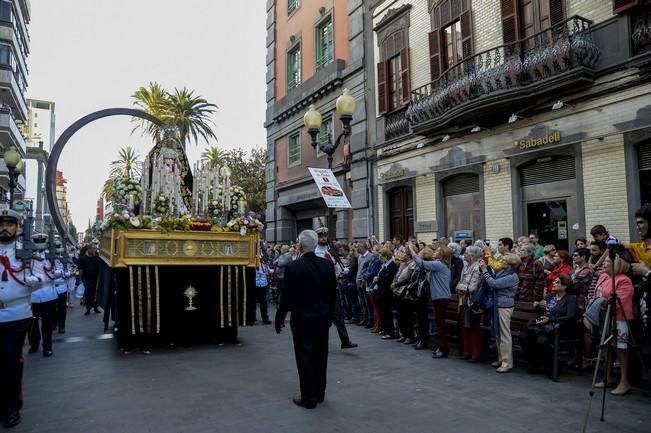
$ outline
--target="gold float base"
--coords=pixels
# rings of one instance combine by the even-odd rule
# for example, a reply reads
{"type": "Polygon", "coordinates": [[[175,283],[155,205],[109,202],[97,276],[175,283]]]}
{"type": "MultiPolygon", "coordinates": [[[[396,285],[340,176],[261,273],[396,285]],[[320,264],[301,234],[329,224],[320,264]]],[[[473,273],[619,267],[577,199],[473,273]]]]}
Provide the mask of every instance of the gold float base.
{"type": "Polygon", "coordinates": [[[238,233],[224,232],[194,231],[181,231],[165,233],[154,230],[124,230],[114,229],[103,233],[100,242],[99,256],[110,268],[124,268],[129,266],[144,265],[186,266],[209,265],[238,265],[250,267],[257,267],[259,258],[259,237],[258,233],[247,234],[243,236],[238,233]]]}

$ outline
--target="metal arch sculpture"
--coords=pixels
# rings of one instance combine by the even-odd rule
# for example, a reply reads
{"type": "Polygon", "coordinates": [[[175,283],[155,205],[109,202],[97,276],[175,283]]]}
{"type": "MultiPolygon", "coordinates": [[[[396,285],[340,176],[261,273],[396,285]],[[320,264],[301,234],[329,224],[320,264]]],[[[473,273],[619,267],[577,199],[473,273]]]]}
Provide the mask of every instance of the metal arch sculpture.
{"type": "Polygon", "coordinates": [[[163,125],[162,121],[154,116],[141,110],[125,108],[110,108],[97,111],[80,118],[65,130],[58,139],[51,150],[46,169],[46,199],[55,225],[60,234],[66,236],[69,242],[76,246],[77,240],[71,237],[63,221],[56,198],[56,172],[60,156],[65,146],[69,140],[79,129],[92,122],[106,117],[117,116],[128,116],[140,118],[154,123],[158,125],[163,125]]]}

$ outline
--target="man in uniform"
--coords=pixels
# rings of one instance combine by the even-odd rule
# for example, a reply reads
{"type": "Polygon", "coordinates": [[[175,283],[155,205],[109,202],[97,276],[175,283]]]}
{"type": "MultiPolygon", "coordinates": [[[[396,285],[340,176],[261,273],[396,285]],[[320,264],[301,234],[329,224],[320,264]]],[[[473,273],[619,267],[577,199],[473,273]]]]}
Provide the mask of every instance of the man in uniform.
{"type": "Polygon", "coordinates": [[[18,228],[19,216],[15,211],[3,208],[0,212],[0,418],[5,428],[12,427],[20,423],[20,406],[19,395],[21,383],[21,360],[24,341],[32,315],[30,304],[30,291],[38,288],[40,284],[39,278],[25,270],[25,266],[16,256],[16,236],[18,228]]]}
{"type": "Polygon", "coordinates": [[[54,321],[58,296],[55,287],[55,265],[54,261],[46,260],[44,252],[47,247],[47,240],[48,238],[46,234],[34,234],[34,244],[42,261],[35,262],[34,269],[44,276],[42,285],[36,290],[32,292],[31,296],[33,319],[29,329],[28,338],[30,346],[28,353],[32,354],[37,352],[42,338],[43,354],[44,357],[49,357],[53,355],[52,346],[52,337],[54,321]]]}
{"type": "MultiPolygon", "coordinates": [[[[318,236],[318,243],[315,252],[316,256],[323,258],[331,262],[335,268],[336,276],[340,276],[348,270],[344,269],[329,252],[328,243],[328,229],[325,227],[320,227],[315,231],[318,236]]],[[[355,348],[359,345],[351,342],[342,316],[341,307],[340,290],[337,290],[337,298],[335,306],[335,310],[333,319],[333,323],[337,330],[341,343],[341,349],[355,348]]]]}
{"type": "Polygon", "coordinates": [[[301,256],[289,264],[285,272],[285,280],[281,294],[280,302],[275,319],[275,332],[280,333],[283,327],[287,313],[291,311],[290,327],[292,331],[295,355],[299,376],[301,396],[293,400],[295,404],[308,409],[312,409],[325,398],[329,329],[332,323],[336,300],[336,275],[332,265],[314,254],[318,237],[313,230],[305,230],[299,234],[298,250],[301,256]]]}

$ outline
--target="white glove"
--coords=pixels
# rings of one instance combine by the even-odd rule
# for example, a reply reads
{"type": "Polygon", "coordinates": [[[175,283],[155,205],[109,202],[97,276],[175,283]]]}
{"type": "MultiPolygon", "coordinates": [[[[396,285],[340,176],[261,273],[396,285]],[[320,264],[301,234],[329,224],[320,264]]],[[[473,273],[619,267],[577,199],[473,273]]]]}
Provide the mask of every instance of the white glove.
{"type": "Polygon", "coordinates": [[[25,279],[25,283],[28,288],[34,288],[39,287],[42,281],[39,277],[32,275],[28,275],[25,279]]]}

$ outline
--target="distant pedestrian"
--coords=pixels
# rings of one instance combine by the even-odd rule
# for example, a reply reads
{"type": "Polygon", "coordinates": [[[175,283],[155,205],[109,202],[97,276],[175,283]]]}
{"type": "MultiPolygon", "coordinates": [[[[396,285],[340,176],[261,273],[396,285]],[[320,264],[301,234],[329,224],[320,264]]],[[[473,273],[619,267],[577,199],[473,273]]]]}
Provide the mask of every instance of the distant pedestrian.
{"type": "Polygon", "coordinates": [[[315,231],[305,230],[299,234],[298,245],[300,257],[287,266],[280,301],[275,320],[275,330],[279,334],[284,326],[286,314],[291,311],[291,318],[290,322],[299,377],[301,396],[293,400],[296,405],[311,409],[324,400],[326,385],[329,329],[332,324],[336,300],[336,277],[334,267],[327,261],[314,255],[318,237],[315,231]]]}
{"type": "Polygon", "coordinates": [[[92,308],[95,313],[99,313],[97,298],[97,290],[100,268],[100,260],[97,254],[98,245],[92,241],[87,247],[86,254],[80,257],[78,266],[81,280],[84,285],[84,302],[86,309],[85,315],[89,315],[92,308]]]}

